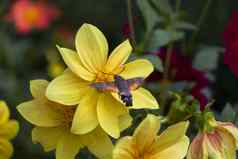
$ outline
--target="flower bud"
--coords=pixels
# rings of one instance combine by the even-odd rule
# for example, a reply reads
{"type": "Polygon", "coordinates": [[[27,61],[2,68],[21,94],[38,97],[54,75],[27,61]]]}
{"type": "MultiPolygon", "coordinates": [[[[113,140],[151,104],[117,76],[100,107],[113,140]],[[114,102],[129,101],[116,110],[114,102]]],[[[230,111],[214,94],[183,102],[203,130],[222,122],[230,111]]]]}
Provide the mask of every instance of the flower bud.
{"type": "Polygon", "coordinates": [[[236,157],[236,152],[238,140],[238,128],[234,125],[232,123],[220,122],[215,120],[212,116],[211,112],[207,112],[204,116],[203,114],[203,119],[206,119],[203,124],[202,128],[198,135],[195,137],[190,146],[188,152],[187,159],[235,159],[236,157]]]}

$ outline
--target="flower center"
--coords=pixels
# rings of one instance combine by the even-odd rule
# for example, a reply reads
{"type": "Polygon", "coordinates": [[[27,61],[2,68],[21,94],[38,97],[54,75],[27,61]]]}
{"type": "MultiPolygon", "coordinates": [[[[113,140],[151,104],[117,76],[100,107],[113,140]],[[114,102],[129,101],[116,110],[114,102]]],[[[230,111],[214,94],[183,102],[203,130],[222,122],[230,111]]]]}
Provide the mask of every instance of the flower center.
{"type": "Polygon", "coordinates": [[[148,153],[144,153],[140,155],[139,155],[137,159],[150,159],[151,157],[152,156],[148,153]]]}
{"type": "Polygon", "coordinates": [[[103,72],[99,72],[96,77],[95,83],[96,82],[107,82],[115,80],[114,79],[114,74],[105,73],[103,72]]]}
{"type": "Polygon", "coordinates": [[[119,74],[123,71],[124,67],[124,65],[120,65],[120,66],[113,70],[113,72],[109,72],[105,70],[101,71],[97,74],[95,82],[107,82],[114,81],[114,76],[119,74]]]}
{"type": "Polygon", "coordinates": [[[32,7],[28,9],[25,11],[24,17],[28,24],[31,25],[35,25],[37,22],[40,16],[39,11],[36,7],[32,7]]]}
{"type": "Polygon", "coordinates": [[[72,122],[76,109],[76,107],[74,106],[68,106],[58,105],[54,105],[54,107],[56,110],[57,111],[62,114],[63,114],[63,118],[59,120],[63,121],[62,122],[62,125],[64,125],[68,127],[71,127],[72,122]]]}
{"type": "Polygon", "coordinates": [[[64,115],[65,119],[64,117],[66,123],[71,124],[75,113],[76,108],[74,107],[67,107],[69,106],[65,107],[63,111],[64,115]]]}

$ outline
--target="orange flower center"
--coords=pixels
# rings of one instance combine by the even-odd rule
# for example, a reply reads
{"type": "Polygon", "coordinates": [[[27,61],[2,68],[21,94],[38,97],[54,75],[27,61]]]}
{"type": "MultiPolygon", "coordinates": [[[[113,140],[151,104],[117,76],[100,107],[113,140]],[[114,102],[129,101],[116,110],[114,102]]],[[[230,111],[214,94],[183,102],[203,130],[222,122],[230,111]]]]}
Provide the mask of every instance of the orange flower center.
{"type": "Polygon", "coordinates": [[[101,71],[97,74],[95,82],[107,82],[112,81],[114,80],[114,76],[119,74],[123,71],[124,67],[124,65],[122,65],[120,66],[114,70],[112,71],[114,72],[101,71]]]}
{"type": "Polygon", "coordinates": [[[29,25],[35,25],[40,17],[40,15],[39,10],[35,7],[32,7],[28,8],[26,11],[25,9],[24,18],[26,20],[29,25]]]}
{"type": "Polygon", "coordinates": [[[96,77],[95,83],[96,82],[107,82],[115,80],[114,79],[114,74],[105,73],[103,72],[99,72],[96,77]]]}
{"type": "Polygon", "coordinates": [[[62,125],[64,125],[68,127],[71,127],[72,121],[76,110],[76,106],[68,106],[53,104],[55,105],[52,105],[55,110],[61,114],[63,114],[64,117],[61,119],[60,120],[62,121],[62,125]]]}
{"type": "Polygon", "coordinates": [[[144,153],[139,155],[137,155],[139,156],[134,159],[150,159],[151,157],[152,156],[148,153],[144,153]]]}

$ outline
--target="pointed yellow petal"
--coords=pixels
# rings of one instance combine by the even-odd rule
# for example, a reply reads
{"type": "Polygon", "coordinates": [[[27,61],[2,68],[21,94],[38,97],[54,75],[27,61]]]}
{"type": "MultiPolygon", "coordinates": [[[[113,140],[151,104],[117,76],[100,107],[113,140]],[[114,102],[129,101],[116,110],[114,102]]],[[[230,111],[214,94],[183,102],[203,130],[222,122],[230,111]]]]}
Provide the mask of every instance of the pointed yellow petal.
{"type": "Polygon", "coordinates": [[[11,143],[7,140],[3,139],[0,138],[0,159],[10,159],[13,153],[13,147],[11,143]]]}
{"type": "Polygon", "coordinates": [[[62,136],[57,145],[56,150],[56,159],[75,159],[75,158],[79,151],[82,146],[82,142],[80,140],[79,136],[74,135],[69,132],[65,132],[62,136]]]}
{"type": "Polygon", "coordinates": [[[124,115],[123,115],[119,117],[119,123],[120,131],[124,131],[126,129],[131,126],[133,119],[130,115],[129,113],[124,115]]]}
{"type": "Polygon", "coordinates": [[[124,70],[119,74],[126,79],[134,78],[137,77],[141,77],[145,78],[149,76],[153,71],[153,69],[154,69],[152,64],[148,60],[142,59],[138,59],[140,60],[136,60],[131,62],[127,64],[125,64],[124,70]]]}
{"type": "Polygon", "coordinates": [[[94,80],[96,75],[93,73],[89,71],[85,68],[80,60],[79,56],[75,51],[65,48],[60,48],[58,45],[57,47],[61,54],[66,64],[70,69],[70,70],[78,76],[85,80],[89,81],[93,81],[94,80]]]}
{"type": "Polygon", "coordinates": [[[66,70],[64,73],[52,81],[49,85],[46,92],[46,96],[51,100],[61,104],[68,105],[74,105],[79,104],[79,102],[83,95],[86,94],[87,91],[89,87],[88,88],[88,83],[78,77],[69,70],[66,70]]]}
{"type": "Polygon", "coordinates": [[[113,159],[136,159],[136,151],[135,149],[136,145],[132,137],[123,137],[123,138],[119,140],[119,141],[116,145],[113,151],[113,159]]]}
{"type": "Polygon", "coordinates": [[[141,87],[141,88],[138,89],[134,91],[132,91],[133,107],[132,105],[131,109],[141,109],[145,108],[150,109],[158,109],[159,107],[158,103],[155,97],[147,90],[141,87]]]}
{"type": "Polygon", "coordinates": [[[187,136],[183,136],[182,138],[177,141],[173,144],[168,147],[162,151],[160,151],[151,157],[151,159],[182,159],[186,156],[189,144],[189,138],[187,136]]]}
{"type": "Polygon", "coordinates": [[[115,138],[119,138],[120,134],[119,121],[118,117],[122,115],[128,113],[128,111],[125,106],[124,106],[119,102],[113,98],[110,94],[101,94],[98,100],[97,110],[98,120],[99,122],[101,127],[111,136],[115,138]]]}
{"type": "Polygon", "coordinates": [[[33,143],[40,143],[43,147],[45,152],[51,151],[55,149],[59,140],[64,132],[63,128],[61,127],[54,127],[50,128],[42,127],[35,127],[32,131],[32,139],[33,143]]]}
{"type": "Polygon", "coordinates": [[[132,50],[132,46],[130,44],[129,40],[127,40],[122,43],[115,49],[114,50],[109,57],[109,58],[106,64],[105,69],[106,72],[111,72],[124,64],[128,58],[132,50]]]}
{"type": "Polygon", "coordinates": [[[106,63],[108,51],[108,44],[106,39],[101,31],[96,27],[90,24],[83,24],[79,30],[76,36],[76,48],[79,55],[80,59],[87,70],[91,70],[91,72],[97,73],[99,69],[101,71],[103,67],[106,63]]]}
{"type": "Polygon", "coordinates": [[[226,130],[228,132],[235,138],[236,142],[236,146],[238,149],[238,129],[233,123],[225,122],[218,122],[219,126],[217,127],[220,129],[226,130]]]}
{"type": "Polygon", "coordinates": [[[89,150],[89,151],[93,153],[97,158],[102,159],[111,159],[112,155],[113,145],[110,139],[107,135],[101,128],[97,128],[92,132],[82,137],[84,141],[85,147],[86,145],[89,150]]]}
{"type": "Polygon", "coordinates": [[[9,109],[7,105],[4,101],[0,101],[0,124],[2,124],[8,121],[10,114],[10,113],[9,109]]]}
{"type": "Polygon", "coordinates": [[[2,137],[6,139],[10,139],[14,138],[17,134],[19,130],[19,126],[18,122],[14,120],[11,120],[5,123],[0,125],[0,138],[2,137]]]}
{"type": "Polygon", "coordinates": [[[163,132],[158,138],[158,142],[157,143],[153,145],[152,151],[156,150],[157,151],[162,151],[167,148],[176,143],[184,136],[187,130],[189,123],[190,122],[180,122],[180,123],[173,125],[169,127],[164,131],[163,132]]]}
{"type": "Polygon", "coordinates": [[[57,126],[61,124],[61,119],[63,118],[62,114],[61,114],[57,112],[50,107],[52,106],[47,104],[49,103],[38,101],[40,100],[34,100],[27,102],[23,103],[18,106],[17,105],[17,109],[24,118],[31,123],[38,126],[45,127],[50,127],[57,126]]]}
{"type": "Polygon", "coordinates": [[[84,97],[77,108],[76,112],[73,119],[71,130],[74,134],[85,134],[91,131],[97,127],[98,126],[97,113],[97,103],[99,94],[95,89],[91,89],[91,91],[86,95],[84,97]]]}
{"type": "Polygon", "coordinates": [[[43,97],[44,99],[45,95],[45,92],[47,87],[49,83],[48,81],[44,80],[31,80],[30,83],[30,89],[31,93],[34,98],[41,98],[43,97]]]}
{"type": "Polygon", "coordinates": [[[143,152],[144,150],[149,149],[149,147],[153,142],[156,138],[158,132],[160,128],[160,122],[159,117],[158,117],[154,115],[147,115],[147,116],[140,124],[136,129],[133,135],[134,138],[139,152],[143,152]]]}

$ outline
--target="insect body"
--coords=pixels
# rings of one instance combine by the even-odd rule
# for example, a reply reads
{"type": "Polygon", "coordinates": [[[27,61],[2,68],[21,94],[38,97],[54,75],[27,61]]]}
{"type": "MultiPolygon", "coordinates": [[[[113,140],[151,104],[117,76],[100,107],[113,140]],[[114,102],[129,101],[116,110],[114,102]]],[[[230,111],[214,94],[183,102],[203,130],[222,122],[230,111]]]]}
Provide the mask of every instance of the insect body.
{"type": "Polygon", "coordinates": [[[120,98],[126,106],[132,106],[133,104],[132,96],[131,91],[136,89],[140,87],[142,84],[144,80],[144,78],[139,78],[141,77],[135,78],[133,78],[126,80],[122,77],[118,75],[115,75],[114,77],[114,81],[110,82],[97,82],[90,85],[100,91],[107,92],[114,92],[119,94],[120,98]]]}

